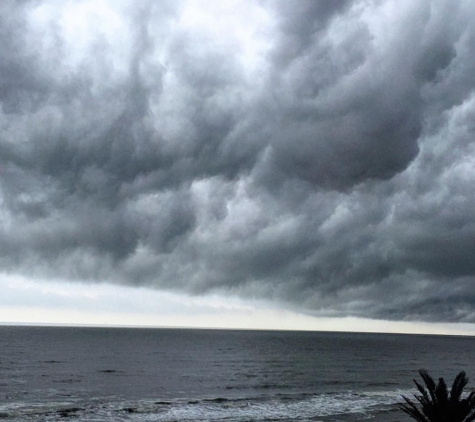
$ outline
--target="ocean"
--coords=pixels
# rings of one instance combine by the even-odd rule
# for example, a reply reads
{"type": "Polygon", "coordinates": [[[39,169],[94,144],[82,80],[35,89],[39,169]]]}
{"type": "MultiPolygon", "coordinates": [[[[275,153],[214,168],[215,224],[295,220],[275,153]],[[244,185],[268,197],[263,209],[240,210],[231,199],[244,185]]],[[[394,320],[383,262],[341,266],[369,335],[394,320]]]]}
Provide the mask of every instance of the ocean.
{"type": "Polygon", "coordinates": [[[450,383],[461,369],[475,377],[475,337],[349,333],[130,328],[30,327],[2,326],[0,331],[0,420],[11,421],[221,421],[232,422],[255,421],[348,421],[369,420],[390,422],[410,420],[397,407],[402,395],[412,395],[415,391],[412,379],[417,377],[419,368],[425,368],[435,377],[443,377],[450,383]]]}

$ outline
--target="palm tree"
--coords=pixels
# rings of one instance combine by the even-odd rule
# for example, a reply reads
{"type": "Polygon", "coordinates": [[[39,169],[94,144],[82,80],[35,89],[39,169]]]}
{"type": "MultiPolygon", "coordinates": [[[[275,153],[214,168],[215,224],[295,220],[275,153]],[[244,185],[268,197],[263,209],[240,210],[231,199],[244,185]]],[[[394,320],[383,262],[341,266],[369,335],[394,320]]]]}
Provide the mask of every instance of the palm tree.
{"type": "Polygon", "coordinates": [[[408,398],[403,396],[405,403],[400,403],[400,408],[406,413],[419,422],[470,422],[475,421],[475,391],[474,391],[462,398],[463,390],[468,382],[468,377],[463,370],[457,375],[449,392],[446,384],[443,378],[439,378],[437,385],[433,378],[424,370],[420,370],[419,373],[424,381],[425,387],[414,380],[420,395],[414,394],[415,402],[408,398]]]}

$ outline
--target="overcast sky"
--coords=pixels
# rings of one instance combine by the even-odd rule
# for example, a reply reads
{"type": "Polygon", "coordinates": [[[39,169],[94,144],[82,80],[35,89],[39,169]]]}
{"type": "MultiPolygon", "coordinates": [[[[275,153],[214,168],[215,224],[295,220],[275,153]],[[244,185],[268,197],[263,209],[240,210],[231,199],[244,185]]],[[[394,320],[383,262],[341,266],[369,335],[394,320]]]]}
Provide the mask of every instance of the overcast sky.
{"type": "Polygon", "coordinates": [[[43,322],[48,312],[59,312],[56,320],[102,323],[100,312],[114,314],[141,313],[143,320],[160,325],[159,313],[181,317],[228,312],[262,321],[275,315],[292,315],[295,328],[300,321],[387,320],[401,322],[475,324],[475,3],[471,0],[310,0],[138,1],[116,0],[6,1],[0,2],[0,270],[0,320],[43,322]]]}

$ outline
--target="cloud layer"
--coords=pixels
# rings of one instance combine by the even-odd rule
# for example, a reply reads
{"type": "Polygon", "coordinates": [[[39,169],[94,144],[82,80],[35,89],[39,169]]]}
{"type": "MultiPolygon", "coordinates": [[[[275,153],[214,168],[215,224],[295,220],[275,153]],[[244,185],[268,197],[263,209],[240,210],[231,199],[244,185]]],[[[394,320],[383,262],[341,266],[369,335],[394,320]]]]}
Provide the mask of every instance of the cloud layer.
{"type": "Polygon", "coordinates": [[[318,1],[302,0],[294,4],[283,0],[206,2],[52,1],[3,2],[0,6],[1,54],[0,75],[0,263],[1,271],[31,277],[126,284],[198,294],[219,293],[272,300],[302,312],[322,316],[350,316],[389,319],[475,322],[475,197],[474,193],[475,46],[475,5],[468,1],[318,1]]]}

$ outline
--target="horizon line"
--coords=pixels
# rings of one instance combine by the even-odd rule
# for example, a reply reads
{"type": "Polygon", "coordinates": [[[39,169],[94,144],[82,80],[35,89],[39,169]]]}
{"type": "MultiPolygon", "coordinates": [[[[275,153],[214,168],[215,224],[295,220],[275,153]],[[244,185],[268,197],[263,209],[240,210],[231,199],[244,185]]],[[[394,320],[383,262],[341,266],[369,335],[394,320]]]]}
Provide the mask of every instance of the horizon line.
{"type": "Polygon", "coordinates": [[[228,331],[248,331],[271,332],[304,332],[327,333],[358,334],[405,335],[452,337],[475,337],[475,335],[459,333],[427,333],[379,331],[342,330],[310,329],[274,328],[239,327],[194,326],[140,325],[114,324],[61,323],[33,322],[14,322],[0,321],[0,327],[42,327],[47,328],[51,327],[64,328],[113,328],[136,329],[154,329],[161,330],[171,329],[184,330],[205,330],[228,331]]]}

